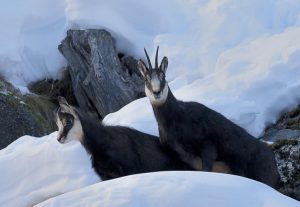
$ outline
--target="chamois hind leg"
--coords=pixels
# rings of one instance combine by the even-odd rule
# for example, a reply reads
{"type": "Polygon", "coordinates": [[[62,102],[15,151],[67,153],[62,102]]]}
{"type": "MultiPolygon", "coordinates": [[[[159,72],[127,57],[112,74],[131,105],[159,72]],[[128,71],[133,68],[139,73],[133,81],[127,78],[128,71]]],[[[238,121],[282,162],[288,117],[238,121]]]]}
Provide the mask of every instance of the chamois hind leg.
{"type": "Polygon", "coordinates": [[[215,163],[217,156],[217,151],[215,147],[210,141],[207,141],[203,143],[202,152],[201,150],[202,163],[202,167],[203,171],[212,171],[214,163],[215,163]]]}

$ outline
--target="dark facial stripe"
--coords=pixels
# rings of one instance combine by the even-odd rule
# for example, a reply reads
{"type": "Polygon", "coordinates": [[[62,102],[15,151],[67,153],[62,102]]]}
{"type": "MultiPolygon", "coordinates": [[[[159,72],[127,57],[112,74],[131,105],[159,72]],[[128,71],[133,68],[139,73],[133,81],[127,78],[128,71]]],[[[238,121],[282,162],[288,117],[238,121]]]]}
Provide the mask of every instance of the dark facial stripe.
{"type": "Polygon", "coordinates": [[[148,70],[146,76],[145,84],[148,89],[153,93],[154,92],[161,92],[164,88],[166,84],[165,75],[160,69],[151,69],[153,70],[148,70]],[[151,82],[155,80],[153,79],[157,79],[159,82],[159,91],[155,91],[153,90],[151,82]]]}
{"type": "Polygon", "coordinates": [[[74,118],[71,114],[63,113],[59,111],[58,110],[58,115],[59,119],[63,126],[63,130],[61,134],[59,134],[58,141],[62,143],[63,143],[67,136],[69,132],[72,128],[74,123],[74,118]]]}

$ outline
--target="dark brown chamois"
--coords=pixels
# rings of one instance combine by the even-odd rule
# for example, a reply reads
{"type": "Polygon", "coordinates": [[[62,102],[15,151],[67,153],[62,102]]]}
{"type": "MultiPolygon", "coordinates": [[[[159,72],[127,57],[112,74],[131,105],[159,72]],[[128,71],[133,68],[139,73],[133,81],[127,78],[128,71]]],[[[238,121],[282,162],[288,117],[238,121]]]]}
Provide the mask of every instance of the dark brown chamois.
{"type": "MultiPolygon", "coordinates": [[[[160,145],[158,137],[152,136],[127,127],[117,126],[105,126],[99,121],[88,116],[79,110],[69,105],[63,97],[59,97],[59,102],[60,106],[56,114],[59,131],[58,140],[62,144],[74,139],[80,141],[87,151],[91,156],[92,166],[97,174],[104,180],[110,179],[133,174],[159,171],[176,170],[194,170],[189,166],[180,160],[175,152],[167,147],[160,145]]],[[[214,169],[217,172],[228,171],[224,163],[215,162],[214,169]]]]}
{"type": "Polygon", "coordinates": [[[233,174],[239,175],[254,179],[274,187],[276,186],[279,180],[279,176],[273,152],[263,143],[253,137],[242,128],[226,118],[221,114],[197,102],[185,102],[177,100],[172,93],[165,78],[165,74],[168,64],[167,56],[163,58],[160,65],[158,65],[158,48],[157,46],[155,61],[155,66],[153,69],[147,52],[145,51],[149,66],[147,67],[141,59],[138,63],[139,69],[145,81],[145,91],[150,101],[158,124],[160,139],[161,143],[169,146],[177,152],[182,160],[195,169],[199,169],[198,164],[201,157],[202,161],[202,169],[208,171],[212,171],[212,166],[216,159],[223,161],[229,166],[233,174]]]}

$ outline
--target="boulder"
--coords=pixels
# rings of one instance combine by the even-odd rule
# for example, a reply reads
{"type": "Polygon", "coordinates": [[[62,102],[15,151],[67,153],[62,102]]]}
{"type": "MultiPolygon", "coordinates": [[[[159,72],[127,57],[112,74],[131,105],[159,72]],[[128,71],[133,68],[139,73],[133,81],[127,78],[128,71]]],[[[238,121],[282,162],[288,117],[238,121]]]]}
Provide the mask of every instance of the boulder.
{"type": "Polygon", "coordinates": [[[137,69],[137,64],[135,59],[128,57],[123,57],[121,61],[116,50],[114,40],[110,34],[105,30],[89,29],[87,30],[69,30],[66,37],[61,43],[58,48],[68,62],[70,75],[75,96],[79,106],[82,109],[93,114],[97,113],[100,118],[102,118],[109,113],[114,112],[130,102],[144,95],[144,84],[142,78],[137,69]]]}
{"type": "Polygon", "coordinates": [[[33,95],[27,95],[23,96],[20,92],[2,78],[0,78],[0,112],[1,116],[0,123],[0,149],[5,147],[12,142],[18,138],[24,135],[41,136],[45,135],[55,130],[55,126],[53,122],[53,118],[51,108],[53,109],[54,107],[50,102],[40,97],[33,95]]]}
{"type": "Polygon", "coordinates": [[[285,113],[280,117],[276,123],[271,125],[265,130],[265,134],[263,135],[262,139],[266,141],[270,141],[274,142],[283,139],[294,139],[300,137],[300,105],[293,110],[285,113]]]}
{"type": "Polygon", "coordinates": [[[291,139],[281,140],[277,141],[273,146],[273,151],[274,151],[279,173],[281,178],[280,191],[285,194],[300,201],[300,137],[296,139],[291,139]]]}
{"type": "Polygon", "coordinates": [[[266,129],[265,133],[262,138],[264,140],[273,142],[272,148],[274,153],[278,168],[279,173],[281,178],[280,187],[279,191],[287,195],[300,201],[300,105],[293,110],[285,113],[278,119],[278,120],[275,124],[271,125],[266,129]]]}

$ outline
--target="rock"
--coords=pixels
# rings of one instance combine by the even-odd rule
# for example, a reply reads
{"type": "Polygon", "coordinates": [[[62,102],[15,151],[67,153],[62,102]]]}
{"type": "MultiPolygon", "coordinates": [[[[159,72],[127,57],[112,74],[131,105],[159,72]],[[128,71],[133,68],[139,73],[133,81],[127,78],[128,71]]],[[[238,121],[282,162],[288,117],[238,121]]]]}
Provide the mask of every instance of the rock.
{"type": "Polygon", "coordinates": [[[0,78],[0,112],[1,116],[0,123],[0,149],[5,147],[12,142],[18,138],[24,135],[40,136],[45,135],[49,133],[54,130],[54,124],[52,124],[47,120],[53,120],[53,117],[45,118],[47,113],[46,112],[51,108],[50,106],[51,104],[47,101],[32,95],[28,95],[24,96],[16,89],[2,78],[0,78]]]}
{"type": "Polygon", "coordinates": [[[300,201],[300,138],[295,139],[278,140],[273,146],[273,151],[274,151],[279,173],[281,178],[280,191],[285,194],[300,201]]]}
{"type": "Polygon", "coordinates": [[[289,112],[284,113],[278,120],[275,124],[269,126],[265,131],[265,134],[260,138],[266,141],[277,141],[283,139],[293,139],[299,137],[300,137],[300,106],[289,112]]]}
{"type": "Polygon", "coordinates": [[[276,142],[277,141],[287,139],[294,139],[298,137],[300,137],[300,130],[282,129],[276,129],[272,128],[274,129],[270,129],[264,134],[263,139],[263,140],[268,141],[276,142]]]}
{"type": "Polygon", "coordinates": [[[261,138],[264,140],[273,142],[272,148],[274,152],[281,180],[280,187],[279,191],[287,195],[300,201],[300,106],[291,111],[285,113],[280,117],[276,123],[272,125],[267,128],[263,137],[261,138]]]}
{"type": "Polygon", "coordinates": [[[78,105],[73,91],[71,79],[68,68],[64,68],[62,77],[60,80],[46,79],[34,82],[34,83],[29,84],[28,89],[29,87],[30,92],[37,94],[41,97],[43,97],[53,103],[58,105],[57,100],[57,96],[62,96],[66,98],[68,102],[69,103],[74,106],[78,105]]]}
{"type": "Polygon", "coordinates": [[[59,50],[68,61],[72,84],[76,99],[80,108],[91,113],[97,113],[100,118],[103,117],[109,113],[114,112],[130,102],[143,95],[144,90],[142,77],[137,70],[136,62],[133,58],[123,57],[123,61],[121,62],[116,51],[114,41],[110,34],[104,30],[88,29],[90,30],[69,30],[66,37],[59,46],[59,50]]]}

